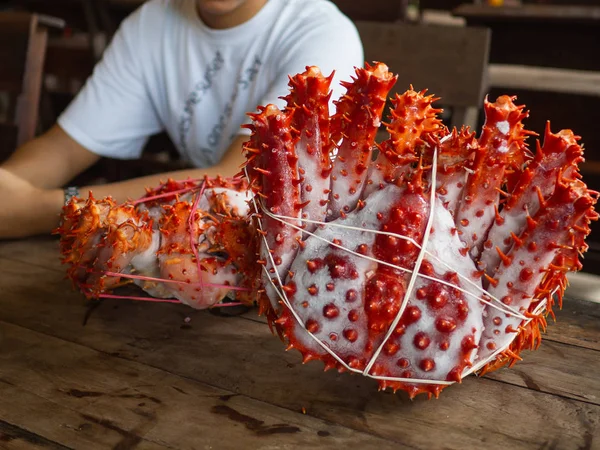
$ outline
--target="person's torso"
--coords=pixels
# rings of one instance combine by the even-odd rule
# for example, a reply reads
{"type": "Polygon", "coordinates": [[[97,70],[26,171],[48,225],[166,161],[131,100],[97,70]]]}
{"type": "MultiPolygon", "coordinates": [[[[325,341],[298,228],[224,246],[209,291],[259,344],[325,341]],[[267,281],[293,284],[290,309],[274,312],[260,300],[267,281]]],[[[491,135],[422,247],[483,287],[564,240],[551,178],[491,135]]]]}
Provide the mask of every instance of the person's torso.
{"type": "Polygon", "coordinates": [[[165,4],[167,15],[162,25],[162,37],[153,50],[146,80],[152,101],[166,130],[183,157],[199,167],[212,166],[218,162],[229,146],[233,138],[240,133],[240,125],[248,122],[247,113],[255,111],[277,74],[278,53],[282,39],[293,39],[293,31],[288,31],[294,9],[298,9],[297,0],[270,0],[253,19],[235,28],[224,30],[208,29],[200,20],[195,9],[195,2],[188,0],[173,0],[165,4]]]}

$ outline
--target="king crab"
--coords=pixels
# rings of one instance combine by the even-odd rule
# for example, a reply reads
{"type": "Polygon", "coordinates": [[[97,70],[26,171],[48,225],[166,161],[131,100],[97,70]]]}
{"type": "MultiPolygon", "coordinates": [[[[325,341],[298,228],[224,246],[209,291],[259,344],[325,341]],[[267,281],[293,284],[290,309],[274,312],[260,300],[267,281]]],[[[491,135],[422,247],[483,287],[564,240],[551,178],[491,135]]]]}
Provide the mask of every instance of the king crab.
{"type": "Polygon", "coordinates": [[[330,118],[328,112],[330,77],[324,77],[316,66],[291,78],[285,110],[269,104],[252,115],[251,136],[245,147],[248,162],[244,169],[254,193],[253,203],[259,240],[262,286],[258,291],[260,307],[289,346],[302,352],[304,361],[322,360],[326,367],[359,373],[377,379],[381,388],[403,389],[412,397],[420,393],[438,396],[443,388],[474,372],[483,373],[517,361],[521,350],[539,345],[541,331],[556,299],[560,302],[566,285],[566,272],[581,269],[579,257],[587,248],[584,239],[590,231],[589,222],[598,218],[593,208],[598,194],[587,189],[579,174],[578,163],[583,160],[578,138],[569,129],[552,134],[549,125],[533,157],[528,148],[522,120],[527,117],[523,107],[514,104],[514,97],[502,96],[492,103],[485,100],[485,124],[479,138],[466,128],[449,130],[438,120],[433,96],[410,89],[392,100],[393,107],[387,129],[390,137],[379,145],[374,142],[387,96],[396,79],[383,63],[357,69],[355,79],[343,84],[348,91],[336,103],[336,113],[330,118]]]}
{"type": "MultiPolygon", "coordinates": [[[[88,298],[119,297],[110,292],[123,284],[135,283],[153,298],[183,303],[200,310],[218,305],[229,294],[245,302],[251,302],[247,289],[239,286],[245,276],[240,267],[250,267],[247,243],[250,239],[247,220],[249,192],[243,179],[206,178],[201,180],[167,181],[155,189],[149,189],[143,198],[118,205],[109,197],[97,201],[91,194],[87,200],[74,199],[63,208],[62,224],[55,232],[61,235],[61,251],[64,263],[70,265],[67,274],[88,298]]],[[[131,299],[151,300],[144,297],[126,296],[131,299]]]]}

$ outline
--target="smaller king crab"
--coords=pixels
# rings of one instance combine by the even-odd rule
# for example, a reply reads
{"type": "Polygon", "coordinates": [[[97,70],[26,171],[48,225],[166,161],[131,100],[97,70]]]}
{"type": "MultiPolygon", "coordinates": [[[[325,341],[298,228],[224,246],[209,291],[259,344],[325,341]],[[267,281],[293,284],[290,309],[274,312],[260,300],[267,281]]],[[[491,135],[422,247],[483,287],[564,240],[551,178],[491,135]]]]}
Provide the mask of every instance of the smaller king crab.
{"type": "Polygon", "coordinates": [[[528,116],[523,107],[514,104],[515,97],[502,96],[492,103],[485,100],[485,124],[479,138],[467,128],[448,130],[437,117],[433,96],[411,90],[395,97],[387,129],[390,137],[379,145],[374,142],[387,96],[396,78],[382,62],[356,70],[356,78],[342,85],[348,90],[336,103],[336,114],[328,115],[331,77],[324,77],[316,66],[291,78],[285,110],[269,104],[252,115],[251,138],[246,144],[247,163],[245,171],[251,185],[263,272],[259,306],[291,348],[299,349],[305,361],[322,359],[326,369],[348,370],[377,379],[381,388],[403,389],[412,397],[420,393],[438,396],[443,388],[474,372],[484,373],[516,361],[522,349],[538,347],[546,317],[557,299],[560,304],[566,285],[566,272],[581,269],[579,257],[587,248],[584,239],[590,233],[589,222],[598,218],[593,208],[598,196],[582,182],[577,166],[583,159],[578,139],[569,129],[552,134],[549,124],[533,156],[528,148],[522,120],[528,116]]]}
{"type": "Polygon", "coordinates": [[[241,179],[206,178],[198,181],[188,180],[179,182],[170,180],[155,189],[149,189],[143,198],[119,205],[109,197],[98,201],[90,194],[88,200],[74,199],[63,208],[62,224],[55,232],[61,235],[60,245],[64,263],[69,265],[68,275],[86,296],[91,298],[116,297],[108,291],[132,281],[155,299],[175,299],[194,308],[202,309],[218,305],[224,297],[235,293],[237,298],[245,302],[251,302],[246,289],[238,287],[244,275],[237,267],[249,267],[247,243],[250,239],[246,220],[249,196],[246,182],[241,179]]]}

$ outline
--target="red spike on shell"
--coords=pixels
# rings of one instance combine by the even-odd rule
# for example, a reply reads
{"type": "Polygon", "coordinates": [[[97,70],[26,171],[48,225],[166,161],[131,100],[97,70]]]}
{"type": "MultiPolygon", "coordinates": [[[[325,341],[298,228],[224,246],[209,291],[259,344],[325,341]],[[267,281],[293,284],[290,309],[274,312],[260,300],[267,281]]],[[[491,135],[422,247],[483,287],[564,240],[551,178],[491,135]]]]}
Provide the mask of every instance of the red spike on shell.
{"type": "Polygon", "coordinates": [[[246,168],[249,178],[257,180],[253,190],[269,193],[263,200],[265,211],[257,211],[263,214],[262,226],[271,232],[260,240],[260,259],[267,261],[266,270],[262,275],[273,309],[279,309],[279,300],[272,288],[270,271],[275,267],[281,278],[276,282],[280,285],[285,284],[285,276],[298,249],[297,237],[301,236],[298,228],[301,224],[299,220],[302,211],[294,206],[300,204],[301,192],[299,181],[298,157],[296,153],[290,127],[292,116],[289,112],[283,112],[273,105],[269,105],[258,114],[251,115],[253,120],[251,141],[245,147],[258,151],[255,158],[247,163],[246,168]],[[278,218],[272,217],[269,213],[287,218],[294,226],[288,225],[278,218]],[[261,168],[264,172],[257,172],[255,168],[261,168]]]}
{"type": "Polygon", "coordinates": [[[486,269],[488,274],[493,275],[494,268],[498,266],[497,253],[491,250],[493,246],[497,246],[505,253],[513,243],[500,239],[507,236],[512,232],[523,228],[526,216],[522,212],[526,211],[531,215],[535,215],[540,207],[538,192],[544,200],[553,192],[559,177],[574,177],[578,172],[577,166],[582,160],[583,151],[577,143],[577,137],[569,130],[564,130],[557,134],[551,133],[549,123],[546,129],[543,148],[538,146],[534,159],[521,173],[512,192],[503,206],[500,221],[496,220],[491,229],[487,238],[481,258],[481,267],[486,269]]]}
{"type": "Polygon", "coordinates": [[[363,193],[364,197],[390,183],[401,183],[401,178],[418,159],[426,153],[425,146],[437,143],[437,135],[445,129],[437,115],[442,110],[433,108],[432,104],[436,99],[433,95],[425,96],[425,91],[417,92],[411,89],[401,95],[397,94],[392,101],[394,107],[390,114],[390,123],[385,126],[391,137],[382,143],[376,162],[369,167],[367,185],[363,193]]]}

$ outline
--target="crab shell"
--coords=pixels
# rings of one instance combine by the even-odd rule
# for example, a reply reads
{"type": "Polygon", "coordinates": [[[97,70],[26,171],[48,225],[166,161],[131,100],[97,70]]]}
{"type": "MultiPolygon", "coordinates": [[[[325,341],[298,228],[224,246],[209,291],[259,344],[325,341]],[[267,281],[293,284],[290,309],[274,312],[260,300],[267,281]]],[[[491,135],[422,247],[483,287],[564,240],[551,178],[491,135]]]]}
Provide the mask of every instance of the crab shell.
{"type": "MultiPolygon", "coordinates": [[[[249,194],[244,180],[208,179],[199,182],[191,180],[180,182],[169,180],[157,188],[151,190],[140,200],[119,205],[109,198],[98,201],[91,195],[87,201],[73,201],[64,207],[62,225],[56,232],[61,235],[61,251],[64,263],[69,264],[68,275],[87,297],[101,297],[113,288],[132,281],[153,297],[162,298],[175,298],[195,308],[207,308],[219,302],[237,288],[242,276],[237,266],[249,267],[247,247],[242,246],[248,235],[247,219],[249,194]]],[[[249,301],[249,295],[243,294],[241,298],[249,301]]]]}
{"type": "Polygon", "coordinates": [[[503,96],[493,103],[485,101],[486,122],[479,137],[465,128],[450,131],[436,118],[435,97],[411,90],[395,98],[387,129],[391,137],[380,145],[374,162],[371,155],[386,96],[395,80],[383,63],[358,69],[332,118],[327,117],[329,80],[315,66],[291,78],[287,109],[281,111],[271,104],[252,114],[252,135],[245,147],[248,160],[245,171],[254,190],[262,280],[260,306],[291,348],[299,349],[305,361],[319,359],[329,368],[357,372],[377,379],[381,388],[405,389],[411,397],[421,392],[437,396],[442,388],[477,370],[489,371],[516,360],[521,349],[539,344],[539,328],[545,326],[543,312],[550,312],[555,298],[562,299],[567,271],[580,269],[579,254],[585,251],[590,221],[598,218],[593,209],[597,196],[580,181],[577,166],[582,158],[578,139],[567,129],[553,135],[548,126],[542,145],[533,157],[524,140],[533,133],[523,130],[524,108],[513,103],[514,97],[503,96]]]}

